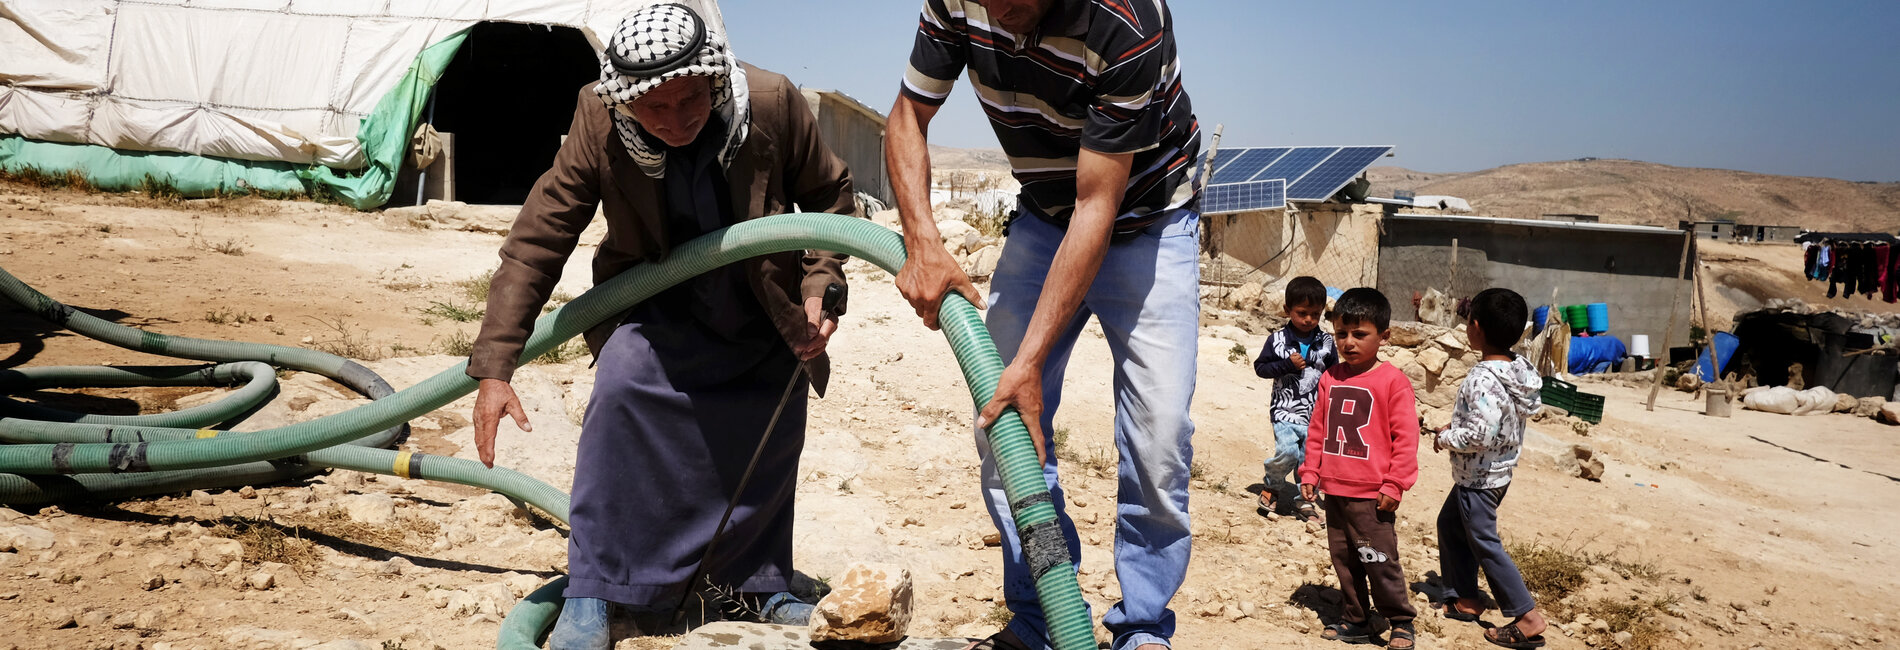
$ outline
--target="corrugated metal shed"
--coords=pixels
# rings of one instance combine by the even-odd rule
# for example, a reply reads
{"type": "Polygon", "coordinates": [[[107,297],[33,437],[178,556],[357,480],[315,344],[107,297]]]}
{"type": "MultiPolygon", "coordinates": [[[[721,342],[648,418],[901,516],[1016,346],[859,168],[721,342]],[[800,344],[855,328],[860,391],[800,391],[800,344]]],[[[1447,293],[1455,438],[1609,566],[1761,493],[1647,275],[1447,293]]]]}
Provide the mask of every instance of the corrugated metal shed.
{"type": "Polygon", "coordinates": [[[807,103],[814,114],[825,142],[850,167],[856,191],[876,198],[887,205],[894,205],[894,195],[884,163],[884,138],[886,119],[884,115],[849,96],[837,91],[803,88],[807,103]]]}

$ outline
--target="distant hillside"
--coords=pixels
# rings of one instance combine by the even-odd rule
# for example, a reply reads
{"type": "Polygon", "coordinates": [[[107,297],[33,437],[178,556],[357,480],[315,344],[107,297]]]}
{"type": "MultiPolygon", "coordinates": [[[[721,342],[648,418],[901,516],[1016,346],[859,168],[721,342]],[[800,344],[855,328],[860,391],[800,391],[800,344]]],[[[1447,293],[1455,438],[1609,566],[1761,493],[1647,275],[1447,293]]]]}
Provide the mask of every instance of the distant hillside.
{"type": "Polygon", "coordinates": [[[1008,158],[1000,148],[957,148],[931,145],[929,149],[933,169],[952,169],[998,171],[1007,172],[1010,168],[1008,158]]]}
{"type": "Polygon", "coordinates": [[[1673,227],[1691,212],[1697,220],[1724,218],[1755,225],[1795,225],[1817,230],[1879,231],[1892,232],[1900,228],[1900,183],[1859,183],[1826,178],[1779,176],[1729,170],[1678,167],[1630,160],[1602,159],[1510,165],[1477,172],[1436,174],[1391,167],[1375,167],[1369,170],[1373,196],[1390,196],[1395,188],[1468,199],[1477,213],[1496,217],[1533,218],[1546,213],[1583,213],[1600,215],[1605,222],[1673,227]]]}

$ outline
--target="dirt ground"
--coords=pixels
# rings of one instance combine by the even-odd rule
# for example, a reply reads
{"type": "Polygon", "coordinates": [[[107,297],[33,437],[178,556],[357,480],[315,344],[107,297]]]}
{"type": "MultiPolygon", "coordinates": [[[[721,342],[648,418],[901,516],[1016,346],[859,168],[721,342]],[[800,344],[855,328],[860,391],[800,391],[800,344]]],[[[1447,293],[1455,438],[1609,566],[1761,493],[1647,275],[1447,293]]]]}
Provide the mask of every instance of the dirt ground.
{"type": "MultiPolygon", "coordinates": [[[[1548,633],[1552,648],[1613,647],[1651,647],[1879,647],[1900,642],[1900,563],[1889,550],[1900,531],[1892,505],[1900,489],[1900,430],[1843,414],[1802,418],[1738,411],[1729,419],[1706,418],[1693,397],[1665,389],[1652,413],[1642,409],[1647,388],[1586,381],[1584,389],[1607,396],[1606,421],[1584,432],[1540,424],[1532,427],[1563,444],[1588,443],[1608,467],[1601,482],[1573,478],[1551,463],[1527,459],[1502,510],[1504,537],[1580,563],[1573,595],[1549,605],[1565,625],[1548,633]]],[[[519,515],[475,489],[341,472],[289,485],[0,512],[0,526],[28,526],[53,533],[51,547],[0,552],[0,648],[470,648],[491,646],[511,600],[564,568],[561,527],[519,515]],[[265,564],[247,552],[232,556],[217,527],[268,521],[309,537],[310,562],[265,564]],[[384,500],[394,501],[394,517],[375,527],[341,525],[369,518],[384,500]]],[[[459,283],[491,269],[510,211],[480,208],[433,216],[363,213],[304,202],[237,200],[174,203],[127,195],[88,195],[0,185],[0,267],[55,298],[118,323],[169,334],[327,348],[356,353],[400,389],[454,364],[447,354],[478,325],[444,316],[472,301],[459,283]]],[[[836,379],[829,397],[812,402],[798,498],[797,562],[811,577],[839,576],[855,562],[901,563],[917,583],[915,636],[983,636],[1001,621],[999,552],[981,541],[993,529],[978,497],[968,395],[942,337],[917,323],[882,271],[852,263],[853,309],[832,344],[836,379]]],[[[1174,600],[1181,648],[1320,648],[1318,617],[1337,610],[1322,531],[1295,518],[1258,516],[1249,492],[1273,443],[1265,421],[1270,386],[1250,371],[1261,336],[1222,325],[1203,332],[1196,403],[1195,552],[1187,583],[1174,600]]],[[[1065,482],[1084,542],[1080,581],[1098,619],[1115,598],[1111,366],[1105,342],[1093,327],[1073,355],[1060,414],[1065,482]]],[[[1435,515],[1450,485],[1449,463],[1424,446],[1421,479],[1399,511],[1403,563],[1421,611],[1422,648],[1485,648],[1478,626],[1450,622],[1423,604],[1436,587],[1435,515]]],[[[560,449],[592,382],[583,357],[529,368],[552,396],[533,437],[504,424],[502,460],[564,489],[571,480],[571,447],[560,449]]],[[[0,366],[178,364],[57,331],[15,307],[0,305],[0,366]]],[[[469,457],[468,397],[416,421],[412,449],[469,457]]],[[[192,391],[107,390],[84,392],[101,412],[155,411],[193,402],[192,391]]],[[[280,401],[308,394],[311,401],[269,416],[295,422],[362,401],[293,374],[280,401]]],[[[570,296],[585,291],[591,244],[583,243],[561,284],[570,296]]],[[[623,641],[622,647],[666,647],[667,639],[623,641]]]]}

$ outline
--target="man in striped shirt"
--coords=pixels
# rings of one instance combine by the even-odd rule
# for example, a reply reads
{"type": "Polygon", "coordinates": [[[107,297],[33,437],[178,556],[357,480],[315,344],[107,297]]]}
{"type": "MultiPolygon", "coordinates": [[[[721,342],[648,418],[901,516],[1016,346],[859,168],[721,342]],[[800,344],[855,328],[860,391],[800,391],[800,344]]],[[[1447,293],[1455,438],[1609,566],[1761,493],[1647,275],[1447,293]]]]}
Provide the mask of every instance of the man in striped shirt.
{"type": "Polygon", "coordinates": [[[988,328],[1008,366],[977,422],[986,503],[1004,540],[1006,597],[1014,617],[1008,628],[977,646],[997,648],[1048,648],[1048,629],[984,430],[1009,407],[1018,409],[1035,440],[1069,553],[1079,558],[1080,545],[1057,481],[1053,448],[1043,432],[1051,429],[1069,353],[1091,315],[1099,320],[1116,365],[1114,438],[1120,452],[1115,560],[1123,597],[1103,619],[1117,650],[1168,648],[1175,622],[1168,604],[1185,577],[1191,545],[1188,506],[1192,398],[1198,333],[1198,213],[1189,175],[1199,147],[1198,127],[1182,84],[1169,10],[1163,0],[926,0],[905,80],[887,126],[887,157],[910,256],[897,285],[927,325],[935,329],[940,301],[953,290],[980,307],[986,303],[942,245],[931,213],[927,126],[960,75],[966,72],[1023,189],[990,287],[988,328]]]}

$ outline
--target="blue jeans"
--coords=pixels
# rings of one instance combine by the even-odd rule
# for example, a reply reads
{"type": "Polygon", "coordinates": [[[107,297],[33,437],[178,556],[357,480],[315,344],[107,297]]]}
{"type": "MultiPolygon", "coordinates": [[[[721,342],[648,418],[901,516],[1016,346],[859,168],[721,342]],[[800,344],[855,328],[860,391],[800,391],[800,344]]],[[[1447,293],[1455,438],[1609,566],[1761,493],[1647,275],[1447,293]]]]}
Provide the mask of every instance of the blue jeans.
{"type": "Polygon", "coordinates": [[[1275,437],[1275,455],[1264,462],[1263,492],[1274,495],[1281,504],[1291,504],[1299,495],[1297,481],[1287,480],[1290,475],[1298,470],[1305,457],[1305,447],[1308,428],[1306,424],[1275,422],[1273,426],[1275,437]]]}
{"type": "MultiPolygon", "coordinates": [[[[1115,562],[1123,597],[1105,616],[1102,623],[1114,636],[1114,649],[1123,650],[1149,643],[1168,644],[1176,621],[1167,605],[1185,579],[1192,545],[1188,505],[1193,424],[1188,413],[1195,385],[1199,322],[1198,213],[1182,210],[1170,213],[1132,240],[1111,245],[1077,313],[1061,329],[1043,370],[1042,430],[1052,432],[1070,352],[1091,315],[1100,320],[1114,363],[1114,438],[1119,452],[1115,562]]],[[[992,280],[987,325],[1003,359],[1012,359],[1020,347],[1064,231],[1028,215],[1013,222],[992,280]]],[[[1006,606],[1015,614],[1009,629],[1031,649],[1049,648],[1047,627],[988,440],[980,430],[975,435],[980,456],[986,504],[1003,540],[1006,606]]],[[[1047,461],[1042,468],[1072,557],[1080,559],[1080,543],[1059,484],[1052,434],[1045,441],[1047,461]]]]}

